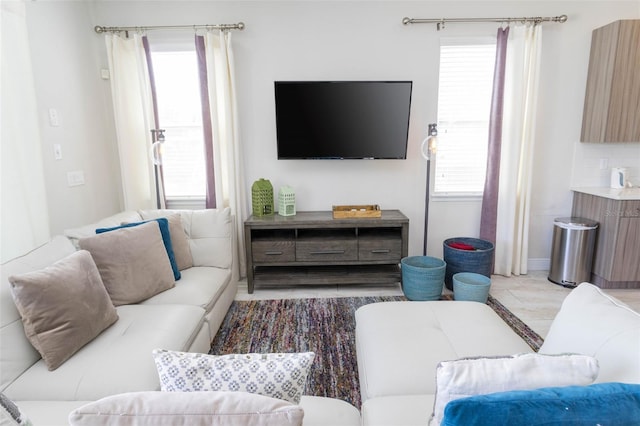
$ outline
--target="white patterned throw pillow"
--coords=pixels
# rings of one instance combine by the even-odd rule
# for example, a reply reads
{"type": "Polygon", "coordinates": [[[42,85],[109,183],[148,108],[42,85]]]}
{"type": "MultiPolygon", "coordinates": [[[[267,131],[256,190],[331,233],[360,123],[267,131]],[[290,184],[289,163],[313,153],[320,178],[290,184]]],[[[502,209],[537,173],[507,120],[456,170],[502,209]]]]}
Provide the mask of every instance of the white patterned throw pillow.
{"type": "Polygon", "coordinates": [[[285,400],[298,404],[305,388],[307,376],[315,356],[313,352],[296,353],[246,354],[235,354],[218,356],[198,353],[190,353],[156,349],[153,354],[160,380],[162,391],[177,392],[206,391],[243,391],[285,400]]]}

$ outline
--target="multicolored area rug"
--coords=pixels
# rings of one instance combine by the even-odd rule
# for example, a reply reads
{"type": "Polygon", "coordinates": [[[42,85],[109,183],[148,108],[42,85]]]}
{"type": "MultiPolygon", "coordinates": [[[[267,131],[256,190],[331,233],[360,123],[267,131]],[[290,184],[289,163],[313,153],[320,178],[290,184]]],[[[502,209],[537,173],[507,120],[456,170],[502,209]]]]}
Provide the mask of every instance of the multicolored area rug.
{"type": "MultiPolygon", "coordinates": [[[[344,400],[360,408],[360,398],[355,345],[355,311],[361,306],[372,303],[407,300],[403,297],[393,296],[376,297],[290,299],[247,301],[234,301],[225,319],[212,344],[210,354],[289,352],[313,351],[316,355],[313,366],[308,378],[306,394],[330,397],[344,400]]],[[[496,300],[490,297],[488,303],[535,351],[541,345],[542,339],[534,332],[496,300]]]]}

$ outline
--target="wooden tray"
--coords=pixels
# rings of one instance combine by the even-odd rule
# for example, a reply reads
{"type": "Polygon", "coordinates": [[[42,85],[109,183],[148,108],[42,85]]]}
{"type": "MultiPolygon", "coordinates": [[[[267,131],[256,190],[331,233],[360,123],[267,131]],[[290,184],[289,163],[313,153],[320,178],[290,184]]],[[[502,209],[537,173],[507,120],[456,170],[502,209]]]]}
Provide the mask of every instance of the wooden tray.
{"type": "Polygon", "coordinates": [[[379,218],[383,215],[379,205],[342,205],[340,206],[333,206],[333,219],[356,218],[379,218]]]}

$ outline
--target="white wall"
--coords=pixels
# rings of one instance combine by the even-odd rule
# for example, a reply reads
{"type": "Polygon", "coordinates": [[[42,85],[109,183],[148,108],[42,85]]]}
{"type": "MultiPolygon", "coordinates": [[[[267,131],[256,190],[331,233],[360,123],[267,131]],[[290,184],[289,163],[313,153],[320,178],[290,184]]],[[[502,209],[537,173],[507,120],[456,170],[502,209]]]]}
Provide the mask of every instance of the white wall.
{"type": "MultiPolygon", "coordinates": [[[[467,35],[495,35],[496,24],[450,24],[440,33],[431,25],[402,26],[402,17],[549,16],[568,14],[568,23],[544,25],[543,57],[537,149],[535,155],[536,173],[532,200],[530,257],[542,262],[549,257],[553,218],[571,213],[571,185],[579,184],[585,173],[572,171],[591,148],[578,143],[580,132],[591,32],[595,28],[621,18],[640,18],[640,9],[636,1],[512,1],[494,2],[472,1],[285,1],[137,2],[103,1],[82,5],[31,3],[29,10],[38,24],[31,32],[39,44],[33,49],[43,55],[50,51],[48,64],[34,56],[34,66],[44,68],[37,76],[43,110],[69,99],[69,108],[87,111],[81,115],[108,135],[99,142],[102,155],[111,158],[113,148],[111,118],[106,116],[104,100],[108,93],[96,80],[99,68],[107,66],[104,48],[90,30],[94,25],[162,25],[246,22],[246,30],[233,33],[242,141],[244,145],[247,186],[260,177],[269,178],[276,190],[286,183],[296,188],[297,210],[328,210],[335,204],[378,204],[385,209],[401,209],[410,219],[410,254],[422,254],[422,240],[426,166],[418,151],[428,123],[436,121],[438,57],[439,38],[467,35]],[[273,92],[273,80],[414,80],[407,161],[276,161],[275,119],[273,92]],[[58,61],[55,52],[61,50],[59,40],[77,37],[78,46],[63,49],[65,61],[58,61]],[[59,90],[62,73],[72,73],[77,78],[59,90]]],[[[50,205],[53,232],[97,219],[98,210],[118,209],[119,204],[108,185],[117,185],[117,166],[100,164],[103,159],[89,155],[85,141],[76,143],[80,155],[70,169],[101,170],[97,189],[110,193],[102,209],[83,205],[96,195],[77,196],[73,199],[84,206],[50,205]],[[102,179],[113,171],[113,183],[102,179]]],[[[480,202],[431,202],[428,254],[441,257],[443,239],[454,236],[478,236],[480,202]]],[[[59,167],[45,164],[45,171],[52,181],[50,191],[69,201],[71,191],[60,180],[59,167]]],[[[598,147],[598,155],[629,157],[639,151],[638,143],[623,147],[598,147]]],[[[88,132],[69,130],[69,136],[85,139],[88,132]]]]}
{"type": "Polygon", "coordinates": [[[103,40],[94,33],[86,3],[73,1],[27,2],[27,18],[39,116],[39,122],[24,124],[40,126],[41,132],[43,164],[48,199],[51,234],[60,234],[64,229],[85,224],[120,210],[121,188],[111,104],[109,94],[109,82],[100,78],[99,69],[103,60],[103,40]],[[85,185],[68,187],[67,173],[71,171],[80,171],[84,173],[85,185]],[[50,126],[49,111],[52,107],[58,112],[59,126],[50,126]],[[62,160],[54,159],[53,144],[59,144],[62,149],[62,160]]]}

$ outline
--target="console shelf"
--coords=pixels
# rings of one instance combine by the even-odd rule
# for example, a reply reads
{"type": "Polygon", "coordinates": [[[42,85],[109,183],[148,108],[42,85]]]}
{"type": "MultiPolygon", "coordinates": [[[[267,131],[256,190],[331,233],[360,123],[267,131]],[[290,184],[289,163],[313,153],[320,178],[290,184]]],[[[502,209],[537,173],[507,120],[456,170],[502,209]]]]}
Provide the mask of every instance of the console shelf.
{"type": "Polygon", "coordinates": [[[400,281],[400,260],[408,255],[408,235],[409,219],[397,210],[384,210],[379,218],[358,218],[334,219],[331,211],[299,212],[294,216],[252,216],[244,222],[247,265],[248,292],[253,293],[255,286],[330,284],[380,284],[400,281]]]}

